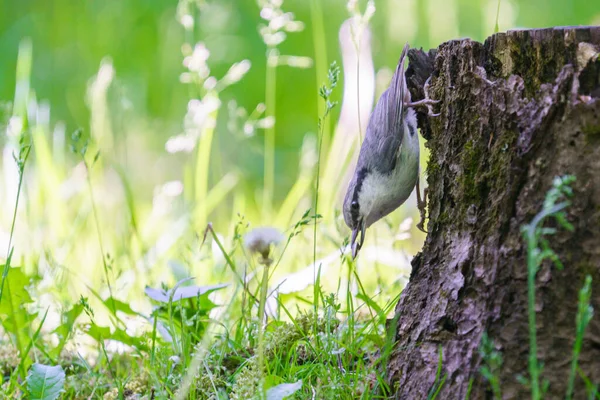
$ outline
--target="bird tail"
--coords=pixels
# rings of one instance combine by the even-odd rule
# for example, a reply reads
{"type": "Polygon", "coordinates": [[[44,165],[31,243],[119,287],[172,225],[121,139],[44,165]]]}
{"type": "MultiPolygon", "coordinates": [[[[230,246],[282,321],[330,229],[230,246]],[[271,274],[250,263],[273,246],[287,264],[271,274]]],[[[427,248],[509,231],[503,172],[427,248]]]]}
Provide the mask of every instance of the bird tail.
{"type": "Polygon", "coordinates": [[[407,88],[405,78],[405,67],[404,69],[407,53],[410,45],[406,43],[401,54],[398,64],[389,87],[388,99],[388,127],[392,128],[394,132],[398,132],[398,128],[401,128],[403,124],[403,111],[405,98],[405,94],[407,94],[407,88]]]}

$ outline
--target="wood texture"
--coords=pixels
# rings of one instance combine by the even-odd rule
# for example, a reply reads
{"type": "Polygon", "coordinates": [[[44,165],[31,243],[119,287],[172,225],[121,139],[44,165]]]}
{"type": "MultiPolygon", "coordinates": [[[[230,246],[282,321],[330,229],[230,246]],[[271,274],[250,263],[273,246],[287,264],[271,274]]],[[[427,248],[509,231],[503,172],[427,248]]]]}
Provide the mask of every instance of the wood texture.
{"type": "MultiPolygon", "coordinates": [[[[597,312],[588,328],[580,361],[582,371],[595,383],[600,382],[600,194],[600,65],[597,52],[600,48],[600,27],[565,27],[551,29],[512,31],[495,34],[483,44],[469,40],[446,42],[429,55],[416,50],[409,51],[409,60],[415,64],[407,71],[409,88],[415,101],[423,97],[422,84],[431,73],[430,98],[442,100],[436,108],[442,114],[434,119],[420,116],[430,155],[427,171],[429,191],[429,232],[422,252],[414,258],[412,276],[398,303],[397,345],[388,365],[388,373],[398,399],[424,399],[434,384],[441,346],[443,356],[442,373],[448,375],[437,399],[464,399],[472,379],[471,399],[492,398],[491,387],[482,377],[479,349],[482,336],[486,331],[504,360],[498,372],[504,399],[520,399],[529,397],[529,390],[518,381],[518,375],[527,376],[528,341],[526,248],[520,229],[538,213],[555,175],[575,174],[573,205],[567,210],[568,220],[576,227],[574,232],[561,231],[551,238],[551,245],[566,267],[562,271],[545,262],[538,274],[536,299],[539,361],[544,364],[543,376],[550,384],[547,398],[564,398],[574,342],[578,292],[587,273],[593,276],[592,303],[597,312]]],[[[584,398],[586,388],[579,376],[576,381],[576,398],[584,398]]]]}

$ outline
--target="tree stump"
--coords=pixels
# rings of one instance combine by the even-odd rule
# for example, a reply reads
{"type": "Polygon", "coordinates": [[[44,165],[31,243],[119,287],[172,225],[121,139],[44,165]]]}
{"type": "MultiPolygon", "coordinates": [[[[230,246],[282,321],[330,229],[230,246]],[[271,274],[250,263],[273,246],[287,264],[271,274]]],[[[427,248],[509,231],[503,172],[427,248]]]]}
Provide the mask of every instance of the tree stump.
{"type": "MultiPolygon", "coordinates": [[[[597,312],[587,329],[579,362],[582,372],[594,383],[600,383],[600,64],[600,27],[565,27],[547,29],[511,31],[490,36],[483,44],[468,39],[446,42],[435,51],[410,50],[407,78],[414,101],[423,98],[423,82],[431,75],[430,98],[442,101],[434,107],[442,113],[439,117],[418,116],[431,155],[427,169],[429,193],[429,233],[422,251],[412,260],[413,272],[396,308],[398,319],[395,347],[387,368],[397,399],[425,399],[434,384],[441,347],[443,375],[447,375],[437,399],[465,399],[471,381],[470,399],[492,398],[491,387],[481,374],[482,360],[478,349],[485,332],[504,360],[497,372],[503,399],[529,398],[531,390],[519,382],[519,375],[527,377],[529,346],[527,303],[527,248],[520,228],[531,221],[539,211],[555,176],[575,174],[573,203],[567,210],[567,219],[575,226],[573,233],[560,228],[549,243],[565,266],[562,271],[546,261],[537,273],[536,292],[538,358],[543,367],[542,378],[550,382],[546,398],[565,398],[575,334],[578,294],[587,273],[593,277],[592,304],[597,312]]],[[[585,398],[584,381],[578,376],[575,382],[575,398],[585,398]]]]}

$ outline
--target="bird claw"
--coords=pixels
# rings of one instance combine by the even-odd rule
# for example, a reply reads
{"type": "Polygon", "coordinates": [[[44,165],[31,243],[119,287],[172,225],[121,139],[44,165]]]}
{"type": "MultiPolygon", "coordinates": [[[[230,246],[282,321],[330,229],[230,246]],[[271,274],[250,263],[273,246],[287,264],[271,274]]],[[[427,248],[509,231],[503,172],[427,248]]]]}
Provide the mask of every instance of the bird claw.
{"type": "Polygon", "coordinates": [[[407,103],[406,106],[409,107],[427,107],[428,111],[428,117],[436,117],[441,115],[441,113],[434,113],[432,107],[434,105],[440,103],[440,100],[434,100],[429,97],[429,89],[431,78],[430,76],[426,81],[424,85],[424,90],[425,98],[419,101],[407,103]]]}
{"type": "Polygon", "coordinates": [[[420,194],[419,179],[417,179],[416,190],[417,188],[417,206],[419,210],[420,216],[420,222],[416,225],[418,229],[427,234],[429,231],[424,228],[424,225],[426,217],[426,212],[428,192],[428,188],[424,188],[424,194],[422,200],[420,194]]]}
{"type": "MultiPolygon", "coordinates": [[[[430,233],[429,232],[429,231],[425,229],[423,223],[424,225],[424,219],[423,219],[416,225],[419,230],[426,234],[430,233]]],[[[423,214],[421,218],[424,218],[423,214]]]]}

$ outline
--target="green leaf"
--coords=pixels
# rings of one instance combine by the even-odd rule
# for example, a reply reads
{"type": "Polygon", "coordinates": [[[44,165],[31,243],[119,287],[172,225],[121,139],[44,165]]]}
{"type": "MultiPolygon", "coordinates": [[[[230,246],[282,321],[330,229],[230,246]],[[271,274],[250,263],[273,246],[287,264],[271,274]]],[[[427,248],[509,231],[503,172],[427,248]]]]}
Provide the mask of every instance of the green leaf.
{"type": "Polygon", "coordinates": [[[65,374],[61,366],[49,366],[35,363],[33,364],[27,377],[27,386],[29,393],[29,398],[32,400],[54,400],[58,398],[63,389],[65,381],[65,374]]]}
{"type": "Polygon", "coordinates": [[[127,345],[134,347],[141,351],[148,351],[149,349],[147,344],[140,338],[134,337],[127,334],[127,332],[121,329],[116,329],[112,333],[109,327],[101,327],[95,324],[91,324],[86,333],[99,342],[105,340],[115,340],[127,345]]]}
{"type": "MultiPolygon", "coordinates": [[[[22,305],[33,302],[26,288],[30,284],[30,279],[22,271],[21,267],[14,267],[9,269],[6,281],[6,285],[9,286],[10,293],[10,297],[9,299],[7,291],[0,301],[0,315],[11,315],[14,305],[22,305]]],[[[1,269],[5,268],[3,264],[0,268],[1,269]]]]}
{"type": "MultiPolygon", "coordinates": [[[[3,328],[16,341],[15,344],[19,351],[23,353],[25,345],[30,337],[31,333],[29,328],[37,315],[37,313],[29,313],[24,305],[31,303],[32,300],[26,288],[29,284],[30,280],[19,267],[13,267],[8,270],[7,278],[5,284],[3,296],[0,300],[0,320],[3,328]]],[[[1,265],[0,269],[4,269],[1,265]]]]}
{"type": "Polygon", "coordinates": [[[293,383],[284,383],[271,388],[267,392],[267,400],[282,400],[289,396],[290,396],[302,388],[302,380],[298,380],[297,382],[293,383]]]}
{"type": "Polygon", "coordinates": [[[57,334],[59,341],[58,346],[50,352],[54,357],[58,357],[65,345],[71,333],[76,320],[83,311],[84,306],[80,303],[76,303],[69,311],[63,313],[61,318],[63,322],[53,332],[57,334]]]}
{"type": "Polygon", "coordinates": [[[126,314],[135,316],[140,314],[131,309],[132,308],[128,304],[114,298],[114,297],[110,297],[105,300],[104,299],[104,304],[110,312],[111,311],[120,311],[126,314]]]}

